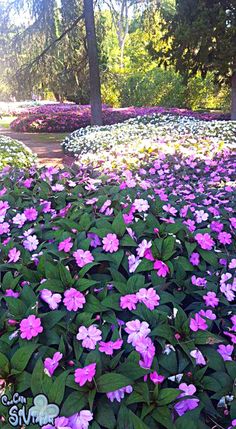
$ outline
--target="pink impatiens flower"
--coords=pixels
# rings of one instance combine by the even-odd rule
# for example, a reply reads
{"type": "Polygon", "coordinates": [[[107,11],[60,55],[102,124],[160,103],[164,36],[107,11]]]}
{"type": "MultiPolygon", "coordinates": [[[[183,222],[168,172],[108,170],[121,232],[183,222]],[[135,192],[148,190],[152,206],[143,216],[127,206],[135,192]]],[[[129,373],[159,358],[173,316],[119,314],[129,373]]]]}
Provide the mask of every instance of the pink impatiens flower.
{"type": "Polygon", "coordinates": [[[129,385],[127,386],[114,391],[108,392],[106,395],[108,399],[112,402],[114,402],[116,400],[117,402],[121,402],[125,395],[125,393],[129,394],[132,393],[133,389],[131,385],[129,385]]]}
{"type": "Polygon", "coordinates": [[[46,358],[44,362],[44,371],[48,376],[52,377],[56,369],[59,365],[59,363],[63,356],[62,353],[58,352],[56,352],[53,356],[52,358],[46,358]]]}
{"type": "Polygon", "coordinates": [[[81,249],[79,249],[73,253],[74,258],[75,257],[77,265],[81,268],[90,263],[94,261],[94,258],[91,252],[89,251],[85,251],[81,249]]]}
{"type": "Polygon", "coordinates": [[[128,343],[132,343],[133,346],[135,346],[139,339],[144,338],[152,331],[149,328],[149,324],[146,322],[140,322],[137,318],[136,320],[130,321],[126,323],[126,325],[125,332],[129,334],[128,337],[128,343]]]}
{"type": "Polygon", "coordinates": [[[16,263],[20,258],[21,252],[14,247],[14,248],[11,249],[8,254],[8,263],[16,263]]]}
{"type": "Polygon", "coordinates": [[[104,237],[102,241],[103,245],[103,249],[107,252],[108,252],[112,253],[117,251],[119,247],[119,241],[116,234],[109,233],[106,237],[104,237]]]}
{"type": "MultiPolygon", "coordinates": [[[[184,415],[187,411],[195,409],[198,405],[199,403],[199,399],[191,398],[189,399],[185,399],[176,403],[174,407],[179,416],[180,416],[184,415]]],[[[177,397],[180,398],[187,396],[193,396],[196,391],[196,387],[192,384],[188,385],[185,383],[181,383],[178,388],[184,392],[177,397]]]]}
{"type": "Polygon", "coordinates": [[[196,363],[196,364],[201,365],[206,365],[206,361],[203,355],[200,350],[196,349],[190,352],[190,354],[194,359],[195,357],[196,363]]]}
{"type": "Polygon", "coordinates": [[[144,289],[146,288],[142,288],[137,292],[136,297],[137,297],[139,302],[141,302],[146,305],[146,307],[150,310],[154,310],[155,307],[159,305],[160,298],[159,296],[154,289],[155,288],[144,289]]]}
{"type": "Polygon", "coordinates": [[[62,299],[61,295],[57,293],[53,294],[53,292],[47,289],[44,289],[40,291],[40,296],[42,300],[46,302],[49,306],[50,309],[53,310],[57,309],[62,299]]]}
{"type": "Polygon", "coordinates": [[[219,302],[219,299],[217,297],[215,292],[208,292],[207,294],[203,296],[203,298],[207,306],[213,307],[213,308],[218,306],[219,302]]]}
{"type": "Polygon", "coordinates": [[[218,234],[218,240],[219,240],[221,244],[227,245],[232,243],[232,238],[231,234],[223,231],[218,234]]]}
{"type": "Polygon", "coordinates": [[[76,414],[75,414],[69,418],[69,424],[71,429],[88,429],[89,427],[89,422],[93,420],[93,414],[91,411],[87,410],[83,410],[76,414]]]}
{"type": "Polygon", "coordinates": [[[148,211],[149,207],[150,207],[147,200],[141,199],[135,199],[133,204],[133,208],[134,207],[136,211],[140,212],[144,212],[148,211]]]}
{"type": "Polygon", "coordinates": [[[59,251],[63,251],[67,253],[70,251],[73,246],[73,243],[71,237],[68,238],[59,243],[58,248],[59,251]]]}
{"type": "Polygon", "coordinates": [[[155,384],[159,384],[163,383],[163,382],[165,379],[165,377],[159,374],[156,371],[152,373],[151,372],[150,377],[151,381],[155,384]]]}
{"type": "Polygon", "coordinates": [[[30,340],[34,337],[39,336],[37,335],[43,332],[43,328],[41,325],[41,319],[36,317],[35,315],[31,315],[24,319],[20,322],[20,329],[21,335],[20,335],[22,339],[25,339],[30,340]]]}
{"type": "Polygon", "coordinates": [[[160,277],[166,277],[169,272],[169,268],[165,263],[160,260],[155,260],[154,265],[154,269],[157,270],[157,275],[160,277]]]}
{"type": "Polygon", "coordinates": [[[23,245],[27,250],[32,251],[36,250],[39,243],[38,239],[37,239],[36,235],[29,235],[26,240],[23,241],[23,245]]]}
{"type": "Polygon", "coordinates": [[[102,338],[102,332],[93,325],[92,325],[88,328],[84,327],[86,326],[81,326],[79,329],[77,336],[76,335],[77,340],[82,340],[82,346],[91,350],[94,350],[98,341],[100,341],[102,338]]]}
{"type": "Polygon", "coordinates": [[[206,322],[197,312],[194,317],[190,319],[190,329],[195,332],[197,332],[199,330],[207,330],[208,327],[206,322]]]}
{"type": "Polygon", "coordinates": [[[99,351],[104,353],[107,355],[108,355],[112,356],[115,350],[119,350],[122,346],[123,342],[123,340],[119,339],[115,341],[104,342],[100,342],[99,345],[99,351]]]}
{"type": "Polygon", "coordinates": [[[75,382],[79,384],[81,387],[89,381],[90,382],[91,382],[96,373],[96,363],[93,363],[83,368],[79,368],[75,370],[75,382]]]}
{"type": "Polygon", "coordinates": [[[138,303],[138,299],[136,295],[137,294],[129,294],[120,298],[120,306],[122,309],[126,309],[127,308],[131,311],[136,309],[136,304],[138,303]]]}
{"type": "Polygon", "coordinates": [[[205,250],[211,250],[215,244],[214,241],[211,237],[209,233],[203,233],[205,234],[198,233],[197,235],[196,233],[195,239],[198,243],[201,248],[205,250]]]}
{"type": "Polygon", "coordinates": [[[228,345],[219,345],[218,349],[217,350],[218,352],[222,357],[224,361],[232,361],[232,356],[231,356],[233,352],[234,348],[234,346],[228,345]]]}
{"type": "Polygon", "coordinates": [[[31,221],[35,221],[37,219],[38,213],[36,209],[32,208],[28,208],[24,210],[24,214],[26,218],[26,220],[31,221]]]}
{"type": "Polygon", "coordinates": [[[84,295],[79,291],[74,288],[71,288],[66,291],[65,290],[63,302],[68,311],[77,311],[78,309],[82,309],[84,305],[86,302],[84,295]]]}

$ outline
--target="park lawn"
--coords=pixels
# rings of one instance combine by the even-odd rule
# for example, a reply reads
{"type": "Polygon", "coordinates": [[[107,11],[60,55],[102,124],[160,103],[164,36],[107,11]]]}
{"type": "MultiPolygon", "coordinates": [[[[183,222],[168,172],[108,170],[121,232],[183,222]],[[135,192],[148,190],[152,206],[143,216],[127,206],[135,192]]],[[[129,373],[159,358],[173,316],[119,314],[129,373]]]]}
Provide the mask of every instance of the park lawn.
{"type": "Polygon", "coordinates": [[[10,124],[15,118],[16,120],[16,117],[10,116],[5,116],[1,118],[0,116],[0,127],[2,127],[8,129],[10,128],[10,124]]]}

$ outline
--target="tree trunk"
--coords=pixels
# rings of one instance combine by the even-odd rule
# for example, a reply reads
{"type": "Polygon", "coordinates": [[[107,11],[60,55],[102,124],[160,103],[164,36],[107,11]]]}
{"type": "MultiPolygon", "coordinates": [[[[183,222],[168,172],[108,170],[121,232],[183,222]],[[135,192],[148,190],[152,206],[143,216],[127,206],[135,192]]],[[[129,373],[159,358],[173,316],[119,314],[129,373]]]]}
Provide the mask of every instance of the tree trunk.
{"type": "Polygon", "coordinates": [[[231,113],[231,120],[236,120],[236,72],[234,72],[232,78],[232,96],[231,113]]]}
{"type": "Polygon", "coordinates": [[[97,45],[95,27],[93,0],[84,0],[84,11],[86,30],[87,45],[88,51],[89,63],[90,85],[90,91],[91,113],[91,125],[102,125],[102,110],[101,93],[101,89],[99,67],[97,45]]]}

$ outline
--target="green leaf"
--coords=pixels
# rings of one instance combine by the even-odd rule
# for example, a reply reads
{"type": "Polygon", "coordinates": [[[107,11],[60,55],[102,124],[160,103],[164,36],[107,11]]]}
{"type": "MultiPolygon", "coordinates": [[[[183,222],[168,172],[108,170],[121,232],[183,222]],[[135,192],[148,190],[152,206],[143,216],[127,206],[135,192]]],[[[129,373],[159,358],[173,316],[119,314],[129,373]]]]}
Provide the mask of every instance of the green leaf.
{"type": "Polygon", "coordinates": [[[175,238],[172,236],[170,236],[165,239],[164,240],[162,244],[162,249],[161,253],[162,257],[162,260],[165,261],[169,260],[174,253],[175,242],[175,238]]]}
{"type": "Polygon", "coordinates": [[[65,371],[58,376],[57,377],[50,389],[48,394],[48,398],[50,402],[55,403],[60,406],[63,400],[65,391],[66,383],[67,378],[70,372],[70,370],[67,371],[65,371]]]}
{"type": "Polygon", "coordinates": [[[119,374],[112,372],[114,373],[109,373],[105,374],[98,378],[97,383],[97,388],[98,392],[103,393],[111,392],[117,390],[126,386],[132,384],[132,381],[127,377],[121,374],[119,374]]]}
{"type": "Polygon", "coordinates": [[[50,329],[54,327],[62,318],[66,316],[66,312],[64,311],[59,310],[55,310],[48,313],[42,314],[41,318],[43,326],[46,329],[50,329]]]}
{"type": "Polygon", "coordinates": [[[124,222],[122,213],[120,212],[115,218],[112,224],[112,229],[116,235],[117,234],[120,238],[121,237],[125,234],[126,230],[126,227],[125,222],[124,222]]]}
{"type": "Polygon", "coordinates": [[[0,376],[4,377],[5,376],[9,374],[9,370],[10,364],[8,359],[4,354],[0,352],[0,376]]]}
{"type": "Polygon", "coordinates": [[[129,409],[130,420],[133,424],[135,429],[149,429],[147,425],[135,414],[130,410],[129,409]]]}
{"type": "Polygon", "coordinates": [[[14,354],[11,360],[12,373],[16,373],[24,371],[27,365],[30,360],[32,355],[39,346],[38,344],[31,344],[19,348],[14,354]]]}
{"type": "Polygon", "coordinates": [[[65,401],[61,410],[61,415],[66,417],[70,417],[72,415],[76,413],[78,413],[87,405],[88,401],[88,395],[86,391],[84,392],[77,391],[70,394],[65,401]]]}
{"type": "Polygon", "coordinates": [[[218,259],[216,255],[216,253],[208,251],[207,251],[200,249],[199,252],[203,259],[212,266],[214,267],[218,267],[218,259]]]}
{"type": "Polygon", "coordinates": [[[174,401],[179,395],[180,394],[180,390],[172,388],[164,388],[166,389],[161,389],[159,394],[158,397],[158,405],[160,406],[167,405],[174,401]]]}
{"type": "Polygon", "coordinates": [[[97,411],[95,415],[95,418],[98,423],[103,427],[109,429],[115,429],[116,427],[116,421],[113,409],[112,408],[110,403],[104,398],[101,398],[97,403],[97,411]]]}
{"type": "Polygon", "coordinates": [[[170,429],[174,428],[174,425],[172,419],[171,413],[167,406],[163,406],[165,407],[157,407],[152,413],[152,417],[159,423],[165,427],[165,428],[170,429]]]}

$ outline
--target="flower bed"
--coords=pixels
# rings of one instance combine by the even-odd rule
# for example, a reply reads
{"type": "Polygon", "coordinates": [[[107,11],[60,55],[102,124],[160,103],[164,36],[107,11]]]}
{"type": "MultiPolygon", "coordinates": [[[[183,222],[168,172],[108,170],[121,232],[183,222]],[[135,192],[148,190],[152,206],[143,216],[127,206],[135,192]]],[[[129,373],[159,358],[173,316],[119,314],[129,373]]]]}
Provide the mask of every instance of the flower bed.
{"type": "Polygon", "coordinates": [[[205,152],[209,149],[209,145],[225,143],[227,145],[236,147],[236,123],[228,121],[211,121],[201,120],[194,118],[162,114],[139,117],[129,120],[123,123],[100,127],[91,127],[91,126],[74,131],[70,136],[66,137],[62,145],[65,152],[69,153],[77,157],[83,162],[88,162],[108,159],[112,153],[112,161],[117,162],[118,158],[122,158],[130,160],[135,164],[138,154],[161,147],[168,152],[181,146],[189,151],[200,152],[197,147],[199,144],[205,152]],[[116,156],[113,155],[115,150],[116,156]]]}
{"type": "MultiPolygon", "coordinates": [[[[48,105],[32,108],[22,114],[11,123],[11,128],[16,131],[25,132],[68,132],[88,126],[91,121],[91,115],[90,106],[67,104],[50,104],[48,105]]],[[[109,125],[119,123],[134,117],[161,113],[161,114],[170,112],[175,115],[188,116],[206,120],[221,119],[229,118],[227,115],[206,113],[200,113],[194,112],[184,109],[156,107],[139,107],[113,108],[103,105],[103,120],[105,125],[109,125]]]]}
{"type": "Polygon", "coordinates": [[[7,166],[16,167],[28,167],[34,163],[35,163],[36,159],[31,150],[27,147],[21,142],[10,138],[5,136],[0,135],[0,169],[1,169],[7,166]]]}
{"type": "MultiPolygon", "coordinates": [[[[218,141],[212,140],[206,150],[203,144],[170,147],[170,153],[162,151],[162,146],[146,153],[142,161],[142,168],[135,170],[112,171],[110,166],[102,177],[100,167],[95,171],[83,165],[75,172],[54,169],[2,172],[1,177],[1,215],[0,232],[2,237],[0,257],[1,277],[1,312],[0,371],[2,391],[9,394],[15,391],[31,399],[42,392],[50,402],[60,406],[60,415],[54,425],[45,425],[44,429],[60,428],[73,429],[100,428],[163,429],[204,429],[216,426],[228,428],[234,425],[236,405],[234,384],[236,367],[234,350],[236,325],[234,313],[236,252],[235,247],[235,156],[229,148],[219,148],[218,141]]],[[[0,415],[7,420],[7,408],[0,404],[0,415]]]]}

